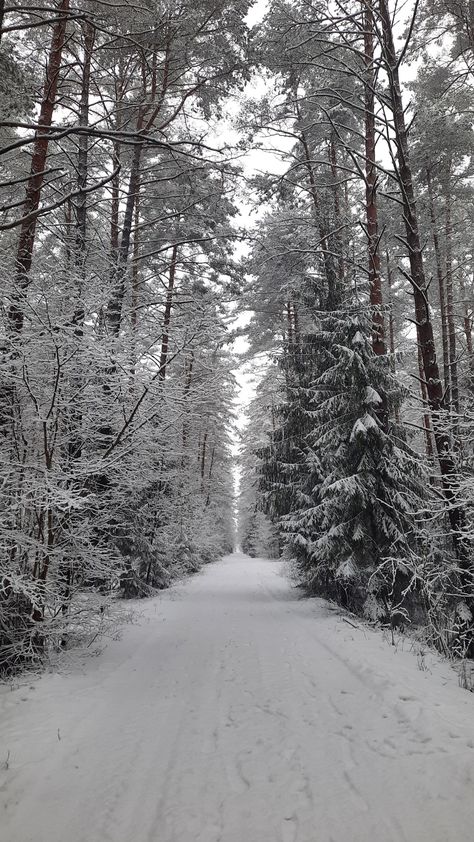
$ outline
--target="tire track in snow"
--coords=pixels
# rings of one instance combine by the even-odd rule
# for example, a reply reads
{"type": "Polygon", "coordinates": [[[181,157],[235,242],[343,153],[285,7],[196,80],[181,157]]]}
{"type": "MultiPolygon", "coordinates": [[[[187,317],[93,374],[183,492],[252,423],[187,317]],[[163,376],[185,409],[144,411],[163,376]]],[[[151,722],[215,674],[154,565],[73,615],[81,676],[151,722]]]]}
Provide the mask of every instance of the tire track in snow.
{"type": "Polygon", "coordinates": [[[0,771],[0,842],[348,842],[471,842],[474,819],[472,788],[474,765],[474,699],[455,686],[443,686],[438,674],[421,673],[409,653],[396,653],[375,633],[351,630],[319,600],[302,600],[282,575],[282,564],[234,555],[207,568],[187,582],[141,606],[142,624],[125,629],[123,636],[80,673],[45,676],[30,690],[0,695],[0,709],[5,708],[2,742],[11,752],[10,768],[0,771]]]}

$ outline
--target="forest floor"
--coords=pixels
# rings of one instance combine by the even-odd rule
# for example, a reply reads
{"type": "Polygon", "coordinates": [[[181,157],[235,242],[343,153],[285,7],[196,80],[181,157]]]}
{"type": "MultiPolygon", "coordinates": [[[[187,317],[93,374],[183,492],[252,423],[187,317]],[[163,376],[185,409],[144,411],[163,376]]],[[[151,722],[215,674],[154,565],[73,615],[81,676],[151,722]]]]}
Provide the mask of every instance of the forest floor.
{"type": "Polygon", "coordinates": [[[381,632],[353,626],[321,600],[303,600],[285,576],[283,564],[235,554],[205,568],[201,573],[140,606],[140,621],[129,626],[96,657],[69,663],[69,669],[0,689],[0,842],[396,842],[470,842],[474,836],[474,695],[460,688],[453,668],[430,654],[416,656],[406,640],[394,648],[381,632]]]}

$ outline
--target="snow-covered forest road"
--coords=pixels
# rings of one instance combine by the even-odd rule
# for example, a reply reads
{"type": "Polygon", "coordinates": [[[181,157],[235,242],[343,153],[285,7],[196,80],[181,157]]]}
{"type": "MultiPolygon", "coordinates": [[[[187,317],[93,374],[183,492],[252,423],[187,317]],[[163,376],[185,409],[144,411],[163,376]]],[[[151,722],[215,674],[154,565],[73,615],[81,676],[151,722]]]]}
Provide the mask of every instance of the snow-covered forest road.
{"type": "Polygon", "coordinates": [[[0,752],[0,840],[4,842],[390,842],[469,842],[474,828],[474,696],[460,689],[448,665],[434,663],[424,670],[422,657],[389,646],[380,633],[353,627],[318,600],[302,600],[284,576],[282,564],[234,554],[144,605],[141,623],[126,627],[121,640],[110,643],[101,655],[62,675],[50,674],[30,684],[0,690],[1,733],[0,752]]]}

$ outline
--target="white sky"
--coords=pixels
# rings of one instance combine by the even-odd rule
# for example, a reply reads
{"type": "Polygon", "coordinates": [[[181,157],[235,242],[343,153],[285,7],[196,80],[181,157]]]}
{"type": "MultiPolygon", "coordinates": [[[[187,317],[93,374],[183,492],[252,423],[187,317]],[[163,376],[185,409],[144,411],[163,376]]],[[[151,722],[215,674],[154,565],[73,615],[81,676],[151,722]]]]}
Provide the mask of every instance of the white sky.
{"type": "MultiPolygon", "coordinates": [[[[255,393],[256,379],[251,362],[243,363],[233,372],[237,382],[237,393],[235,401],[235,408],[237,416],[236,429],[233,433],[233,454],[236,459],[239,448],[239,434],[243,430],[246,419],[246,410],[255,393]]],[[[251,149],[239,160],[245,176],[250,178],[260,172],[283,172],[287,165],[276,154],[257,149],[251,149]]],[[[240,104],[244,99],[257,97],[265,92],[266,83],[262,76],[257,75],[246,87],[244,93],[237,99],[230,101],[226,110],[228,115],[229,125],[227,134],[235,134],[235,140],[239,139],[237,133],[231,126],[231,120],[237,116],[240,104]]],[[[251,27],[259,23],[263,18],[268,5],[267,0],[256,0],[247,16],[247,24],[251,27]]],[[[242,204],[239,215],[236,221],[237,225],[249,225],[249,219],[257,219],[260,214],[254,211],[250,202],[242,204]]],[[[244,337],[240,337],[234,342],[233,351],[238,355],[244,355],[248,348],[248,340],[244,337]]],[[[251,318],[251,312],[244,312],[239,314],[232,323],[233,328],[246,326],[251,318]]],[[[248,247],[245,243],[237,247],[237,255],[244,257],[248,252],[248,247]]],[[[234,473],[236,492],[239,484],[238,469],[236,464],[234,473]]]]}
{"type": "Polygon", "coordinates": [[[246,21],[249,27],[251,27],[259,23],[263,18],[265,14],[266,10],[268,6],[268,0],[257,0],[252,6],[247,16],[246,21]]]}

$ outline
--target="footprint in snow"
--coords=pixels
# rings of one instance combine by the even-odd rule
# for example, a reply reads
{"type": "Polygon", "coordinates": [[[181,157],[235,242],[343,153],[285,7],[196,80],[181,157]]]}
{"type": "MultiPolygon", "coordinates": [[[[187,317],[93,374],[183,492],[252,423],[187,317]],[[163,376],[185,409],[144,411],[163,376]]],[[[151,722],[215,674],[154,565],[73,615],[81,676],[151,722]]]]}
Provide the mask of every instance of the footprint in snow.
{"type": "Polygon", "coordinates": [[[294,814],[284,817],[281,827],[281,842],[296,842],[297,836],[297,828],[298,830],[297,818],[294,814]]]}

